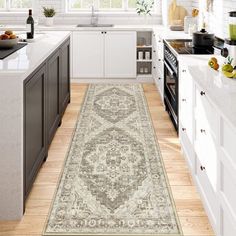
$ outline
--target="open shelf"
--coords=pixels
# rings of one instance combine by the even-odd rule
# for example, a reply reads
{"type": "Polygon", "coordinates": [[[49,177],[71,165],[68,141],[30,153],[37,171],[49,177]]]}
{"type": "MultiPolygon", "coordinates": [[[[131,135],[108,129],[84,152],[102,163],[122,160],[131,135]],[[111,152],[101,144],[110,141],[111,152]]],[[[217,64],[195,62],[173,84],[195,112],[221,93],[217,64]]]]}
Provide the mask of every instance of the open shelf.
{"type": "Polygon", "coordinates": [[[151,77],[152,75],[152,32],[150,31],[140,31],[138,32],[137,33],[137,53],[136,57],[137,69],[137,76],[146,77],[151,77]]]}
{"type": "Polygon", "coordinates": [[[141,60],[137,59],[137,62],[152,62],[151,58],[150,60],[143,59],[141,60]]]}

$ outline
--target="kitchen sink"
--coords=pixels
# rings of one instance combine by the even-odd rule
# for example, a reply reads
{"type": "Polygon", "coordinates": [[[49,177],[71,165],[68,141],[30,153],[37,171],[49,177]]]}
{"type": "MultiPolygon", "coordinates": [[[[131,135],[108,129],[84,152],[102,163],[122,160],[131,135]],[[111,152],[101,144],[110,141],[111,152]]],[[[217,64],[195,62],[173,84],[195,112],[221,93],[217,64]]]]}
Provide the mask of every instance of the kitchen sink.
{"type": "Polygon", "coordinates": [[[77,27],[112,27],[115,25],[111,24],[78,24],[77,27]]]}

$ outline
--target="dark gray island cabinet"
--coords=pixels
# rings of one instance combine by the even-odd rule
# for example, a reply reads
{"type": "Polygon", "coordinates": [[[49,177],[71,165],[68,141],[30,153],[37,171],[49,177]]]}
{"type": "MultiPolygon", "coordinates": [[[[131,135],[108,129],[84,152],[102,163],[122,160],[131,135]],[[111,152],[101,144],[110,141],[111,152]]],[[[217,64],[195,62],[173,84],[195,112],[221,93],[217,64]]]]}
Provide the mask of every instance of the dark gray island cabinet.
{"type": "Polygon", "coordinates": [[[68,37],[25,81],[24,82],[24,128],[24,161],[23,165],[24,169],[23,173],[24,179],[24,200],[25,200],[30,190],[38,171],[44,160],[46,160],[48,149],[56,131],[61,122],[63,115],[68,103],[70,102],[70,71],[69,67],[70,63],[70,39],[68,37]]]}

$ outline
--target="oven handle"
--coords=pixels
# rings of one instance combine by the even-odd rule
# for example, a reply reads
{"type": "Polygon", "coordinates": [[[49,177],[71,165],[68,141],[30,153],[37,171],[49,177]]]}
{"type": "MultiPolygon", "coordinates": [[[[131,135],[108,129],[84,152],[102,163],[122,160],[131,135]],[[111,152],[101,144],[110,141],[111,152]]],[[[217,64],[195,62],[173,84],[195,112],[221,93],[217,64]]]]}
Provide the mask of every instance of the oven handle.
{"type": "Polygon", "coordinates": [[[168,70],[171,74],[173,77],[175,73],[167,63],[168,62],[164,61],[164,65],[166,66],[168,70]]]}

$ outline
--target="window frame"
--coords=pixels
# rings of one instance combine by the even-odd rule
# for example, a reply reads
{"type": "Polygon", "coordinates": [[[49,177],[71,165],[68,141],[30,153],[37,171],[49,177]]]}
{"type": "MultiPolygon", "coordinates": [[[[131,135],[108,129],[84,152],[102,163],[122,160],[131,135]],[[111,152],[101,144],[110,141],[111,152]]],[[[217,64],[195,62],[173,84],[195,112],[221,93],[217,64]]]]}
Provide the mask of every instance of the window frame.
{"type": "MultiPolygon", "coordinates": [[[[97,13],[102,14],[112,13],[115,14],[115,13],[120,14],[133,14],[133,13],[137,14],[136,12],[136,8],[129,8],[128,5],[128,1],[130,0],[121,0],[122,2],[122,8],[101,8],[95,9],[97,13]]],[[[70,1],[72,0],[64,0],[63,3],[64,3],[63,5],[64,13],[72,14],[75,13],[90,13],[92,9],[88,8],[77,8],[79,9],[74,8],[70,8],[70,1]]],[[[154,0],[154,3],[152,11],[151,10],[152,15],[157,13],[157,0],[154,0]]]]}
{"type": "MultiPolygon", "coordinates": [[[[5,2],[5,8],[0,8],[0,12],[4,12],[7,13],[12,12],[23,13],[27,12],[29,8],[15,8],[11,7],[11,1],[13,0],[4,0],[5,2]]],[[[34,9],[35,4],[35,0],[31,0],[32,2],[32,7],[29,9],[34,9]]]]}

